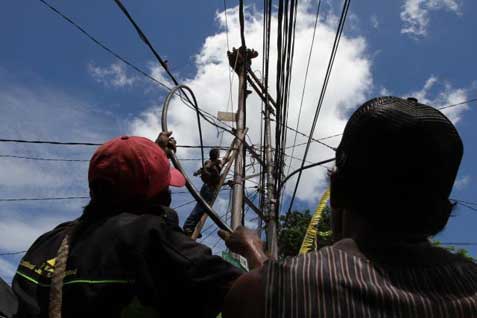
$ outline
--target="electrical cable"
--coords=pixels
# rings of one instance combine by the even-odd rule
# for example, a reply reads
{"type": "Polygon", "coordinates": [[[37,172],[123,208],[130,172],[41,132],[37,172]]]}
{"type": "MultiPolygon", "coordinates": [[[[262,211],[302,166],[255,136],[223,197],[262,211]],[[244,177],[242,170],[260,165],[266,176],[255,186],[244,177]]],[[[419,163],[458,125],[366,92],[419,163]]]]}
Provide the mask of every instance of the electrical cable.
{"type": "Polygon", "coordinates": [[[95,38],[82,27],[75,22],[70,18],[48,3],[44,0],[38,0],[48,8],[61,17],[76,28],[82,33],[99,46],[119,60],[139,73],[146,77],[155,82],[164,88],[169,91],[170,89],[166,84],[149,75],[148,73],[130,62],[125,58],[118,54],[108,47],[103,43],[95,38]]]}
{"type": "Polygon", "coordinates": [[[166,63],[161,57],[152,45],[148,38],[147,37],[132,17],[120,0],[113,0],[116,4],[124,14],[132,25],[140,38],[148,47],[159,62],[162,67],[176,86],[180,84],[179,83],[174,76],[170,71],[166,63]]]}
{"type": "MultiPolygon", "coordinates": [[[[309,139],[305,150],[301,167],[302,168],[304,167],[306,158],[308,154],[310,147],[311,143],[311,139],[314,133],[319,115],[323,102],[329,80],[333,66],[337,50],[339,46],[340,39],[343,31],[349,7],[351,0],[344,0],[343,8],[339,22],[333,46],[328,65],[325,77],[319,99],[315,112],[312,126],[309,135],[309,139]]],[[[301,178],[303,169],[298,173],[298,177],[289,206],[288,213],[291,211],[301,178]]]]}
{"type": "MultiPolygon", "coordinates": [[[[172,91],[170,87],[151,76],[146,72],[109,48],[105,44],[98,40],[89,33],[82,27],[67,16],[59,10],[48,3],[44,0],[38,0],[56,14],[72,25],[85,35],[91,40],[113,56],[142,75],[158,84],[162,87],[169,92],[172,91]]],[[[216,120],[215,116],[211,114],[204,110],[201,110],[201,114],[206,121],[218,128],[223,129],[232,134],[231,130],[229,130],[216,124],[211,120],[216,120]]],[[[187,107],[191,108],[193,107],[189,101],[184,100],[182,95],[177,95],[184,101],[187,107]]],[[[231,128],[226,122],[220,122],[223,124],[231,128]]],[[[187,95],[184,96],[188,99],[187,95]]]]}
{"type": "MultiPolygon", "coordinates": [[[[200,193],[195,187],[187,175],[185,171],[179,161],[172,150],[167,152],[172,162],[176,169],[180,171],[184,177],[186,181],[186,186],[196,201],[202,205],[205,211],[212,220],[222,229],[226,231],[231,232],[231,228],[223,222],[215,211],[203,198],[200,193]]],[[[162,131],[168,131],[167,117],[169,109],[170,102],[174,95],[176,90],[181,89],[187,89],[192,96],[195,102],[195,97],[192,91],[187,86],[181,85],[173,88],[166,98],[163,105],[161,119],[162,131]]]]}
{"type": "Polygon", "coordinates": [[[473,211],[476,211],[477,213],[477,207],[472,206],[465,203],[463,203],[459,201],[458,200],[458,204],[469,209],[473,211]]]}
{"type": "Polygon", "coordinates": [[[279,188],[279,190],[281,190],[289,179],[296,174],[308,169],[325,164],[331,162],[335,160],[335,158],[331,158],[326,160],[325,160],[302,167],[296,170],[284,178],[279,188]]]}
{"type": "Polygon", "coordinates": [[[184,203],[174,207],[171,209],[176,209],[186,206],[195,202],[196,202],[195,198],[194,200],[188,201],[184,203]]]}
{"type": "MultiPolygon", "coordinates": [[[[435,108],[441,110],[442,110],[455,107],[464,105],[472,102],[476,102],[477,98],[472,98],[474,99],[471,99],[452,104],[440,107],[435,108]]],[[[313,141],[320,141],[327,140],[333,138],[338,137],[343,135],[343,133],[338,133],[336,134],[320,138],[319,139],[313,141]]],[[[297,132],[303,136],[308,137],[310,137],[309,136],[301,132],[297,132]]],[[[325,146],[330,147],[330,149],[336,150],[337,149],[328,145],[324,144],[325,146]]],[[[297,147],[300,146],[307,144],[305,143],[301,143],[303,144],[298,144],[297,147]]],[[[286,128],[292,129],[294,129],[290,127],[286,128]]],[[[286,149],[290,148],[291,147],[287,147],[286,149]]]]}
{"type": "Polygon", "coordinates": [[[166,63],[155,49],[145,34],[132,17],[120,0],[114,0],[115,3],[126,16],[138,34],[140,38],[148,47],[159,62],[162,67],[176,86],[172,91],[180,90],[189,103],[192,103],[196,111],[197,117],[199,137],[201,146],[202,165],[204,165],[205,161],[204,155],[203,142],[201,123],[200,118],[200,112],[194,95],[191,89],[184,85],[179,85],[179,83],[174,76],[170,71],[166,63]],[[188,96],[184,91],[185,88],[192,95],[193,101],[190,100],[188,96]]]}
{"type": "Polygon", "coordinates": [[[457,199],[453,199],[454,201],[464,203],[464,204],[475,205],[477,206],[477,202],[466,201],[457,199]]]}
{"type": "MultiPolygon", "coordinates": [[[[0,142],[11,143],[17,143],[40,144],[60,145],[73,146],[100,146],[103,144],[101,143],[77,142],[62,142],[58,141],[36,140],[31,140],[13,139],[9,139],[1,138],[0,142]]],[[[192,145],[176,145],[177,148],[213,148],[228,149],[219,146],[211,145],[198,146],[192,145]]]]}
{"type": "Polygon", "coordinates": [[[61,200],[67,200],[86,199],[90,199],[90,197],[88,196],[71,196],[67,197],[55,197],[35,198],[0,198],[0,202],[9,202],[28,201],[42,201],[61,200]]]}
{"type": "Polygon", "coordinates": [[[23,251],[8,252],[0,253],[0,256],[7,256],[14,255],[23,254],[27,252],[27,250],[21,250],[23,251]]]}
{"type": "MultiPolygon", "coordinates": [[[[305,73],[304,80],[301,97],[297,121],[295,130],[296,130],[293,143],[291,156],[293,157],[295,152],[296,145],[298,134],[298,130],[301,118],[302,110],[304,99],[310,64],[313,50],[316,32],[319,16],[321,4],[321,0],[318,0],[317,10],[315,16],[314,26],[313,31],[311,43],[309,51],[305,73]]],[[[290,172],[292,162],[291,160],[288,167],[287,174],[291,173],[290,172]]],[[[330,146],[324,144],[328,147],[330,146]]]]}
{"type": "Polygon", "coordinates": [[[75,159],[55,158],[50,158],[34,157],[22,156],[14,155],[10,155],[0,154],[0,158],[4,158],[23,159],[29,160],[44,161],[64,162],[89,162],[89,160],[83,159],[75,159]]]}
{"type": "Polygon", "coordinates": [[[240,31],[241,45],[245,51],[246,48],[245,34],[244,12],[244,5],[243,0],[239,0],[239,17],[240,31]]]}

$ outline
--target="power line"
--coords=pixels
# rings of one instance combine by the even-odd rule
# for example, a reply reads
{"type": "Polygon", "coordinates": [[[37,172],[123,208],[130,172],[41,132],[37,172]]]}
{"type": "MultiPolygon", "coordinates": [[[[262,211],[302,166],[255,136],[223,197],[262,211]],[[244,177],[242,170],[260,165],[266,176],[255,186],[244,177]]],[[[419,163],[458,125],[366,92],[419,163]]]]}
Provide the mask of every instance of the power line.
{"type": "MultiPolygon", "coordinates": [[[[326,91],[336,55],[337,50],[339,46],[340,39],[343,31],[347,15],[348,10],[350,5],[351,0],[344,0],[343,8],[339,22],[333,46],[328,65],[320,95],[316,109],[311,129],[309,134],[308,141],[303,158],[301,165],[301,169],[304,167],[306,158],[311,144],[312,137],[314,133],[319,115],[323,102],[326,91]]],[[[296,196],[297,191],[301,178],[303,169],[299,171],[298,177],[290,203],[288,213],[291,211],[294,200],[296,196]]]]}
{"type": "Polygon", "coordinates": [[[171,209],[176,209],[186,206],[195,202],[196,202],[195,198],[194,200],[189,201],[174,207],[171,209]]]}
{"type": "MultiPolygon", "coordinates": [[[[291,156],[293,157],[295,152],[296,145],[298,133],[298,130],[301,118],[302,110],[307,82],[310,63],[313,50],[316,32],[321,4],[321,0],[319,0],[315,17],[314,27],[312,37],[311,43],[309,51],[306,69],[304,78],[304,82],[301,97],[297,121],[295,130],[296,130],[293,143],[291,156]]],[[[287,174],[291,173],[290,172],[292,162],[291,161],[288,167],[287,174]]]]}
{"type": "Polygon", "coordinates": [[[0,253],[0,256],[7,256],[14,255],[23,254],[27,252],[27,250],[24,250],[20,251],[10,252],[0,253]]]}
{"type": "Polygon", "coordinates": [[[477,202],[466,201],[457,199],[452,199],[455,201],[471,205],[476,205],[477,207],[477,202]]]}
{"type": "Polygon", "coordinates": [[[86,199],[90,199],[90,197],[88,196],[71,196],[67,197],[54,197],[34,198],[0,198],[0,202],[8,202],[27,201],[43,201],[62,200],[67,200],[86,199]]]}
{"type": "Polygon", "coordinates": [[[440,242],[440,245],[447,245],[464,246],[477,246],[477,242],[443,242],[445,243],[440,242]]]}
{"type": "Polygon", "coordinates": [[[43,0],[38,0],[56,14],[63,18],[66,21],[72,25],[91,40],[107,52],[125,64],[144,76],[155,82],[167,90],[171,89],[165,84],[148,74],[148,73],[132,63],[105,45],[104,43],[97,39],[70,18],[61,12],[50,4],[43,0]]]}
{"type": "Polygon", "coordinates": [[[465,101],[453,104],[452,104],[437,108],[437,109],[441,110],[454,107],[466,104],[468,103],[477,101],[477,98],[473,98],[475,99],[472,99],[465,101]]]}
{"type": "MultiPolygon", "coordinates": [[[[64,162],[88,162],[91,160],[87,159],[75,159],[57,158],[53,158],[33,157],[14,155],[10,155],[0,154],[0,158],[22,159],[38,161],[43,161],[64,162]]],[[[178,158],[179,160],[184,161],[201,161],[201,158],[178,158]]]]}
{"type": "Polygon", "coordinates": [[[40,144],[44,144],[59,145],[80,146],[99,146],[103,144],[99,143],[81,142],[66,142],[54,141],[34,140],[30,140],[12,139],[8,139],[2,138],[1,140],[0,138],[0,142],[11,143],[19,143],[40,144]]]}
{"type": "MultiPolygon", "coordinates": [[[[66,21],[72,25],[85,35],[96,44],[116,58],[142,75],[158,84],[162,87],[169,92],[172,91],[170,87],[150,75],[145,71],[132,63],[125,58],[118,54],[108,47],[103,43],[95,38],[82,27],[75,22],[59,10],[48,3],[44,0],[38,0],[53,12],[61,17],[66,21]]],[[[230,129],[226,128],[215,123],[216,117],[205,110],[201,109],[200,114],[204,119],[212,125],[220,129],[222,129],[234,135],[235,135],[230,129]]],[[[187,100],[184,100],[184,97],[179,94],[177,96],[184,102],[187,107],[191,109],[196,110],[189,100],[187,95],[183,94],[187,100]]],[[[221,122],[222,124],[231,128],[231,126],[224,122],[221,122]]]]}
{"type": "MultiPolygon", "coordinates": [[[[464,105],[472,102],[476,102],[477,100],[477,98],[475,98],[467,100],[452,104],[446,105],[447,106],[438,107],[435,109],[442,110],[455,107],[464,105]]],[[[319,141],[321,141],[333,138],[338,137],[343,135],[343,133],[340,133],[332,135],[326,137],[318,138],[319,141]]],[[[303,144],[298,144],[297,147],[300,146],[307,144],[305,143],[301,143],[303,144]]],[[[307,137],[309,136],[307,135],[306,135],[300,132],[297,133],[302,134],[307,137]]],[[[292,147],[288,147],[286,149],[290,148],[292,147]]]]}
{"type": "Polygon", "coordinates": [[[185,99],[195,108],[197,116],[198,129],[201,153],[202,163],[203,165],[205,161],[204,156],[203,138],[201,122],[200,117],[200,111],[193,93],[189,88],[189,93],[191,94],[193,99],[193,104],[192,102],[182,87],[180,87],[179,83],[172,73],[170,71],[165,61],[161,57],[157,51],[153,46],[145,34],[129,13],[125,6],[124,6],[120,0],[114,0],[117,5],[131,23],[138,34],[140,38],[146,45],[150,50],[176,86],[179,87],[180,92],[184,95],[185,99]]]}
{"type": "Polygon", "coordinates": [[[465,203],[463,203],[460,201],[458,201],[458,204],[465,207],[469,209],[477,212],[477,207],[472,206],[465,203]]]}
{"type": "Polygon", "coordinates": [[[21,159],[33,160],[40,161],[45,161],[64,162],[89,162],[89,160],[83,159],[75,159],[55,158],[48,158],[36,157],[32,157],[13,155],[8,155],[0,154],[0,158],[4,158],[21,159]]]}
{"type": "Polygon", "coordinates": [[[170,71],[165,61],[161,57],[152,45],[148,38],[135,21],[125,7],[120,0],[113,0],[116,4],[124,14],[133,26],[135,30],[140,38],[148,47],[159,62],[162,67],[176,86],[180,84],[179,83],[174,76],[170,71]]]}
{"type": "MultiPolygon", "coordinates": [[[[39,144],[61,145],[70,146],[100,146],[103,144],[102,143],[80,142],[65,142],[59,141],[37,140],[31,140],[13,139],[9,139],[1,138],[0,142],[11,143],[16,143],[39,144]]],[[[178,145],[175,147],[180,148],[201,148],[201,146],[189,145],[178,145]]],[[[207,148],[220,148],[222,149],[223,147],[212,145],[205,145],[202,147],[207,148]]]]}

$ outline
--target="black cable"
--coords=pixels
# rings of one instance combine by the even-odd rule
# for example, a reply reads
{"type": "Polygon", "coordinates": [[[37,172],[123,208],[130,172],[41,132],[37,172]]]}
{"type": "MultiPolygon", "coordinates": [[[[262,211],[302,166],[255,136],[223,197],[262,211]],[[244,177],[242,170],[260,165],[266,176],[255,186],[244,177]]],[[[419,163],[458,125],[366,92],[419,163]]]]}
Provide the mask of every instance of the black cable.
{"type": "Polygon", "coordinates": [[[95,38],[84,29],[71,19],[50,4],[43,0],[38,0],[48,8],[61,17],[76,28],[87,37],[106,51],[125,64],[133,69],[137,72],[143,75],[168,90],[171,90],[167,85],[161,82],[155,78],[151,76],[145,71],[130,62],[123,57],[112,50],[100,41],[95,38]]]}
{"type": "Polygon", "coordinates": [[[308,165],[300,168],[296,170],[290,174],[285,178],[284,178],[279,187],[279,190],[283,189],[283,188],[285,184],[290,178],[296,174],[313,167],[320,166],[327,163],[331,162],[335,160],[335,158],[331,158],[331,159],[324,160],[319,162],[308,165]]]}
{"type": "MultiPolygon", "coordinates": [[[[204,200],[200,193],[195,187],[186,173],[173,151],[168,151],[168,154],[175,168],[181,172],[185,179],[187,188],[191,193],[195,200],[201,204],[208,215],[220,228],[228,232],[232,232],[231,228],[222,222],[222,221],[218,215],[208,203],[208,202],[204,200]]],[[[188,87],[181,85],[183,86],[176,86],[167,96],[165,100],[162,108],[161,121],[162,131],[168,131],[167,117],[169,109],[170,102],[176,90],[181,88],[188,89],[195,101],[194,93],[188,87]]],[[[246,142],[241,140],[241,142],[246,142]]]]}
{"type": "Polygon", "coordinates": [[[168,75],[176,86],[180,84],[178,82],[168,68],[167,64],[165,62],[154,48],[144,33],[134,20],[120,0],[114,0],[115,3],[126,16],[127,18],[133,26],[136,31],[141,39],[148,47],[159,62],[168,75]]]}
{"type": "MultiPolygon", "coordinates": [[[[472,102],[476,102],[477,100],[477,98],[473,98],[475,99],[471,99],[464,101],[462,101],[457,103],[444,106],[440,107],[438,107],[435,109],[441,110],[448,109],[446,108],[451,108],[464,105],[472,102]]],[[[340,133],[332,135],[325,137],[320,138],[317,140],[321,141],[333,138],[338,137],[343,135],[343,133],[340,133]]],[[[300,132],[297,133],[302,134],[302,135],[308,137],[308,135],[306,135],[300,132]]],[[[307,143],[296,145],[299,146],[306,144],[307,143]]],[[[324,144],[327,146],[329,145],[324,144]]],[[[336,150],[336,148],[333,149],[336,150]]]]}
{"type": "Polygon", "coordinates": [[[64,162],[89,162],[89,160],[83,159],[74,159],[54,158],[48,158],[36,157],[32,157],[13,155],[8,155],[0,154],[0,158],[4,158],[23,159],[31,160],[44,161],[64,162]]]}
{"type": "Polygon", "coordinates": [[[81,146],[99,146],[103,144],[99,143],[81,142],[65,142],[53,141],[33,140],[28,140],[12,139],[8,139],[2,138],[1,140],[0,138],[0,142],[13,143],[20,143],[39,144],[43,144],[60,145],[81,146]]]}
{"type": "Polygon", "coordinates": [[[472,99],[465,101],[449,105],[447,105],[442,107],[436,108],[440,110],[441,110],[454,107],[466,104],[468,103],[477,101],[477,98],[473,98],[475,99],[472,99]]]}
{"type": "Polygon", "coordinates": [[[196,111],[197,115],[198,126],[199,136],[201,146],[202,166],[205,162],[204,156],[203,143],[202,131],[200,117],[200,112],[195,97],[190,89],[186,86],[181,86],[174,76],[170,71],[166,63],[152,45],[148,38],[134,20],[120,0],[113,0],[131,23],[141,39],[148,47],[159,62],[170,78],[176,86],[176,88],[179,87],[179,89],[190,104],[191,102],[196,111]],[[185,87],[192,96],[193,100],[192,102],[188,96],[184,91],[185,87]]]}
{"type": "MultiPolygon", "coordinates": [[[[109,48],[90,34],[70,18],[56,8],[51,5],[44,0],[38,0],[55,13],[71,24],[91,40],[113,56],[142,75],[153,81],[161,86],[165,89],[170,92],[171,88],[167,85],[163,83],[151,76],[146,72],[109,48]]],[[[215,116],[204,110],[201,110],[201,114],[206,121],[218,128],[223,129],[231,133],[231,130],[227,130],[227,129],[216,124],[211,120],[216,120],[215,116]]],[[[192,106],[189,100],[185,101],[183,96],[178,95],[185,103],[187,107],[192,108],[192,106]]],[[[225,125],[230,127],[227,123],[223,122],[221,123],[225,125]]],[[[187,95],[184,96],[188,99],[187,95]]]]}
{"type": "Polygon", "coordinates": [[[477,246],[477,242],[446,242],[442,243],[441,241],[440,245],[447,245],[464,246],[477,246]]]}
{"type": "MultiPolygon", "coordinates": [[[[316,109],[314,118],[312,126],[309,134],[309,138],[302,161],[301,168],[304,168],[306,158],[311,144],[311,139],[314,133],[319,115],[323,102],[329,80],[333,66],[336,54],[344,27],[350,3],[351,0],[344,0],[344,4],[334,42],[327,69],[325,77],[319,99],[316,109]]],[[[291,211],[301,178],[303,170],[300,170],[298,176],[298,177],[290,203],[288,213],[291,211]]]]}
{"type": "MultiPolygon", "coordinates": [[[[304,77],[304,82],[302,90],[297,122],[296,124],[295,133],[292,149],[292,153],[291,155],[293,158],[295,151],[299,127],[301,116],[305,93],[308,76],[309,68],[314,45],[315,38],[317,26],[318,23],[321,4],[321,0],[318,1],[318,2],[313,31],[311,43],[308,56],[306,69],[304,77]]],[[[292,161],[291,160],[288,169],[287,174],[290,173],[291,165],[292,161]]],[[[332,147],[329,147],[334,150],[336,150],[332,147]]],[[[324,144],[328,147],[330,146],[324,144]]]]}
{"type": "Polygon", "coordinates": [[[0,256],[7,256],[14,255],[23,254],[27,252],[27,250],[22,250],[24,251],[20,251],[10,252],[0,253],[0,256]]]}
{"type": "Polygon", "coordinates": [[[84,199],[88,199],[91,197],[87,196],[71,196],[67,197],[59,197],[39,198],[0,198],[0,202],[8,202],[27,201],[41,201],[60,200],[67,200],[84,199]]]}
{"type": "MultiPolygon", "coordinates": [[[[201,125],[200,118],[200,112],[196,101],[194,95],[192,102],[186,93],[185,94],[184,88],[187,86],[180,86],[179,83],[174,76],[170,71],[165,61],[161,57],[157,51],[153,46],[145,34],[132,17],[120,0],[114,0],[114,1],[120,9],[126,16],[138,34],[140,38],[148,47],[159,62],[162,67],[166,72],[170,78],[183,95],[189,104],[194,107],[197,113],[198,126],[199,132],[199,136],[201,145],[201,149],[202,163],[204,166],[205,158],[204,160],[203,142],[201,125]]],[[[192,96],[192,90],[188,89],[192,96]]]]}
{"type": "Polygon", "coordinates": [[[469,209],[477,212],[477,207],[472,206],[465,203],[463,203],[460,201],[458,201],[458,204],[469,209]]]}
{"type": "MultiPolygon", "coordinates": [[[[325,143],[320,140],[323,140],[328,139],[332,137],[328,137],[316,139],[317,138],[312,137],[312,141],[322,145],[330,149],[331,150],[336,151],[336,148],[325,143]]],[[[298,130],[287,125],[286,128],[304,137],[305,137],[309,138],[310,136],[298,130]]],[[[285,147],[284,149],[294,148],[291,146],[289,147],[285,147]]],[[[336,136],[340,136],[343,134],[338,134],[340,135],[335,135],[336,138],[336,136]]]]}
{"type": "Polygon", "coordinates": [[[239,19],[240,29],[241,45],[245,53],[246,48],[245,33],[244,27],[245,29],[244,22],[244,5],[243,0],[239,0],[239,19]]]}
{"type": "Polygon", "coordinates": [[[476,205],[477,207],[477,202],[466,201],[457,199],[452,199],[455,201],[460,202],[466,204],[472,205],[476,205]]]}
{"type": "MultiPolygon", "coordinates": [[[[4,139],[0,139],[0,142],[11,143],[17,143],[40,144],[60,145],[75,146],[99,146],[103,144],[101,143],[78,142],[63,142],[57,141],[35,140],[30,140],[12,139],[8,139],[2,138],[4,139]]],[[[178,145],[175,147],[180,148],[210,148],[229,149],[223,147],[212,145],[197,146],[191,145],[178,145]]]]}
{"type": "Polygon", "coordinates": [[[171,209],[177,209],[193,203],[197,201],[194,199],[195,200],[188,201],[184,203],[174,207],[171,209]]]}

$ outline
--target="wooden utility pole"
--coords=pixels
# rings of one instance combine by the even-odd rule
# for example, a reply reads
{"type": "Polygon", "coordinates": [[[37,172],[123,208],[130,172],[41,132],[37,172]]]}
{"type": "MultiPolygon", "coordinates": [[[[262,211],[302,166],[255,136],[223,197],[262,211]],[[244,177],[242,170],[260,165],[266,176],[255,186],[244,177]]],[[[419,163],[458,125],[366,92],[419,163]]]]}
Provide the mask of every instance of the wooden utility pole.
{"type": "Polygon", "coordinates": [[[264,130],[265,137],[264,140],[265,162],[265,184],[263,206],[263,212],[266,218],[267,224],[266,236],[267,250],[270,255],[275,259],[278,259],[277,230],[277,204],[275,186],[275,178],[273,168],[273,154],[271,144],[271,124],[270,111],[269,107],[265,107],[264,130]]]}
{"type": "MultiPolygon", "coordinates": [[[[229,65],[232,67],[239,77],[239,89],[238,108],[236,118],[236,135],[243,136],[243,132],[246,126],[246,99],[248,94],[247,87],[247,70],[251,64],[251,59],[257,57],[258,53],[256,51],[243,47],[237,49],[233,48],[232,52],[228,52],[229,65]]],[[[245,154],[244,141],[245,137],[242,137],[237,150],[238,154],[235,161],[234,171],[232,201],[231,226],[234,229],[241,225],[243,217],[245,172],[244,170],[245,162],[245,154]]]]}

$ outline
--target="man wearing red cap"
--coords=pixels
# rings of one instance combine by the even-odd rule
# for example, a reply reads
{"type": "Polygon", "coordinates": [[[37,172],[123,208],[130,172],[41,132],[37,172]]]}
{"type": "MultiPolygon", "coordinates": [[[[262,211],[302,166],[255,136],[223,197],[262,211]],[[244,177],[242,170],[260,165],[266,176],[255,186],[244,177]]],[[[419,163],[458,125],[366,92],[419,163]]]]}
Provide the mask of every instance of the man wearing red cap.
{"type": "Polygon", "coordinates": [[[224,297],[233,282],[241,273],[219,257],[212,255],[210,249],[189,239],[179,228],[177,214],[168,207],[171,201],[169,186],[181,187],[185,185],[185,179],[179,172],[171,167],[165,151],[167,146],[175,152],[175,143],[168,133],[162,133],[155,143],[145,138],[122,136],[107,142],[98,148],[91,160],[88,175],[91,199],[80,218],[60,225],[36,240],[21,262],[13,282],[13,288],[19,299],[19,317],[162,317],[215,317],[221,309],[224,297]]]}

